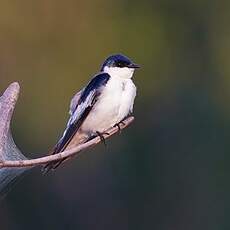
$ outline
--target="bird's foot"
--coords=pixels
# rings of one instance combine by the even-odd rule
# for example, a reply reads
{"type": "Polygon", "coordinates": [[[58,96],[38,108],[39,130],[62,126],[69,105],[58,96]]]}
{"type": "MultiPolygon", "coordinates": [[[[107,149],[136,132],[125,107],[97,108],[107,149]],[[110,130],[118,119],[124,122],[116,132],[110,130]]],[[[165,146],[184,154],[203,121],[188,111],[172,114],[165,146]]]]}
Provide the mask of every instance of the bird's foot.
{"type": "Polygon", "coordinates": [[[121,124],[124,125],[126,124],[122,121],[120,121],[120,122],[114,125],[114,127],[117,127],[119,132],[120,134],[121,132],[121,124]]]}
{"type": "Polygon", "coordinates": [[[106,132],[102,132],[96,131],[97,135],[99,136],[101,140],[104,145],[105,147],[106,145],[106,144],[104,135],[108,135],[110,134],[106,132]]]}

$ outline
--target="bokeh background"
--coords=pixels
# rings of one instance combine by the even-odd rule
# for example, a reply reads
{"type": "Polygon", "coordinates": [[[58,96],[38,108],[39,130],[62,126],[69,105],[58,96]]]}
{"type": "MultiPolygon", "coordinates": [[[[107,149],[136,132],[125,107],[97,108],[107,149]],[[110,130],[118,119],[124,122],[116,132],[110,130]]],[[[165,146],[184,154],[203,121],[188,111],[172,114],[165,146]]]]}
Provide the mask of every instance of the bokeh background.
{"type": "Polygon", "coordinates": [[[230,2],[226,0],[173,0],[132,1],[124,0],[65,1],[51,0],[23,0],[19,1],[7,0],[0,3],[0,87],[1,93],[12,81],[18,81],[22,87],[12,126],[15,141],[27,157],[38,157],[45,153],[54,145],[64,129],[68,116],[69,101],[73,94],[84,86],[97,71],[105,58],[112,53],[124,53],[143,67],[135,73],[134,81],[139,89],[134,110],[135,122],[121,134],[108,140],[108,148],[100,145],[86,152],[78,158],[65,164],[53,173],[43,176],[38,168],[27,173],[0,204],[0,213],[1,229],[36,229],[68,229],[89,230],[93,229],[128,230],[150,230],[177,230],[230,229],[229,211],[230,205],[230,171],[229,167],[230,157],[230,108],[229,104],[230,90],[230,2]]]}

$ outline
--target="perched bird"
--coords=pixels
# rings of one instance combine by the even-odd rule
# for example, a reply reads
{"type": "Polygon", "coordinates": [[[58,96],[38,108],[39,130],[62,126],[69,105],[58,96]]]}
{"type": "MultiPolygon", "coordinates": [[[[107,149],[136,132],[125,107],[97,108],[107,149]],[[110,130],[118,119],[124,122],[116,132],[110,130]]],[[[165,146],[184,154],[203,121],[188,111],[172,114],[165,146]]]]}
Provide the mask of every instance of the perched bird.
{"type": "MultiPolygon", "coordinates": [[[[136,88],[131,78],[132,78],[135,69],[140,67],[127,57],[121,54],[117,54],[108,57],[103,64],[99,73],[91,79],[88,85],[76,94],[71,101],[70,106],[70,117],[68,121],[67,126],[62,136],[50,154],[56,154],[70,148],[85,142],[98,134],[103,141],[103,135],[106,130],[116,125],[119,127],[119,123],[129,115],[132,113],[134,101],[136,94],[136,88]]],[[[51,162],[44,166],[45,171],[56,168],[64,160],[56,162],[51,162]]]]}

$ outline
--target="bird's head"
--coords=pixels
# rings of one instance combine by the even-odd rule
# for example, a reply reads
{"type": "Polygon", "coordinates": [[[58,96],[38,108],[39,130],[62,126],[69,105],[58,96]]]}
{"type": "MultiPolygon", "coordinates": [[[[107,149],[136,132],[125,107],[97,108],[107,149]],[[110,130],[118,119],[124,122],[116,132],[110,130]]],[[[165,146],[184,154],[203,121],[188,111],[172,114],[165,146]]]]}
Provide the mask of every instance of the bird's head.
{"type": "Polygon", "coordinates": [[[113,76],[117,77],[126,78],[128,79],[132,77],[133,74],[135,69],[140,67],[140,66],[131,61],[128,57],[125,56],[120,54],[116,54],[116,55],[109,56],[105,61],[102,66],[101,71],[110,74],[113,78],[113,76]]]}

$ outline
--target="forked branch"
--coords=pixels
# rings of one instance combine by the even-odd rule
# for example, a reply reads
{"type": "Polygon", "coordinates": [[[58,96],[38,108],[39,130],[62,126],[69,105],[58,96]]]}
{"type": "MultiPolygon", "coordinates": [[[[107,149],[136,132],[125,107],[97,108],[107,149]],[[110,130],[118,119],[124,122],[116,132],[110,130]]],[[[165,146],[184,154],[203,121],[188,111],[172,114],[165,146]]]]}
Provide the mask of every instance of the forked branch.
{"type": "MultiPolygon", "coordinates": [[[[101,142],[101,141],[100,137],[95,137],[95,138],[83,144],[77,146],[73,148],[54,155],[51,155],[42,157],[35,159],[30,159],[19,157],[21,158],[8,158],[0,157],[0,168],[15,168],[32,167],[45,164],[59,160],[66,159],[66,158],[70,159],[75,156],[79,155],[82,151],[94,146],[99,143],[101,142]]],[[[127,119],[123,121],[120,125],[121,130],[125,128],[134,121],[134,117],[128,117],[127,119]]],[[[106,131],[109,135],[105,135],[105,140],[119,131],[117,127],[113,127],[106,131]]],[[[10,136],[10,138],[5,138],[5,140],[7,139],[12,140],[11,135],[8,129],[7,128],[4,134],[10,136]]],[[[16,91],[12,91],[12,93],[17,94],[19,93],[19,88],[18,86],[16,91]]],[[[0,155],[4,156],[5,154],[4,150],[2,148],[2,153],[0,150],[0,155]]],[[[11,110],[14,110],[13,109],[15,105],[15,101],[12,106],[11,110]]],[[[7,121],[10,123],[11,118],[7,121]]],[[[7,154],[9,155],[10,153],[8,150],[7,154]]],[[[10,98],[14,95],[9,95],[10,98]]],[[[1,145],[1,139],[0,141],[0,147],[1,145]]],[[[16,101],[17,100],[17,96],[15,100],[16,101]]],[[[13,85],[14,88],[16,86],[14,85],[13,85]]],[[[11,114],[12,116],[12,111],[11,112],[10,116],[11,114]]],[[[0,117],[1,121],[2,117],[0,117]]],[[[9,92],[9,87],[8,90],[9,92]]],[[[11,87],[12,88],[12,84],[11,87]]]]}

